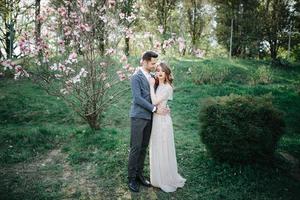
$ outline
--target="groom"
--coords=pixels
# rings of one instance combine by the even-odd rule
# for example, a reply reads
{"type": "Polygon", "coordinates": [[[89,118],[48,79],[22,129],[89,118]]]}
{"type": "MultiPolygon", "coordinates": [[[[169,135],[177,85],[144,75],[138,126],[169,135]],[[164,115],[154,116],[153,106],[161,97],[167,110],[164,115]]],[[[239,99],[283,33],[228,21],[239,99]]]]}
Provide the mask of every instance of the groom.
{"type": "Polygon", "coordinates": [[[152,104],[150,94],[150,88],[148,80],[151,78],[150,72],[155,69],[157,60],[158,54],[152,51],[148,51],[143,54],[142,59],[142,68],[136,73],[132,76],[131,81],[131,88],[133,100],[130,113],[131,121],[131,128],[130,149],[128,165],[128,185],[130,190],[134,192],[139,192],[139,183],[150,188],[151,184],[143,175],[144,161],[145,160],[146,152],[149,142],[151,133],[152,125],[152,113],[163,114],[167,114],[169,110],[160,108],[152,104]]]}

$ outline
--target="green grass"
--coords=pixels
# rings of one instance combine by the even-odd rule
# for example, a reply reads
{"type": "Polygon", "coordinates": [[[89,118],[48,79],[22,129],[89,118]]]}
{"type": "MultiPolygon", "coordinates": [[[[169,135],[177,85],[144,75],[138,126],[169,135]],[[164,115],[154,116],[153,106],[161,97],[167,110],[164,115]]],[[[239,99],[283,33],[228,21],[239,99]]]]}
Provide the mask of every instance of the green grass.
{"type": "MultiPolygon", "coordinates": [[[[179,171],[187,180],[185,187],[174,193],[168,194],[154,188],[143,188],[139,194],[130,193],[127,188],[127,162],[129,147],[129,124],[130,94],[125,95],[120,101],[104,113],[103,128],[94,134],[89,129],[78,117],[71,112],[61,100],[49,96],[41,89],[28,81],[15,82],[10,80],[0,80],[0,117],[1,121],[0,140],[0,199],[61,199],[65,198],[74,199],[206,199],[210,200],[219,199],[296,199],[300,198],[300,183],[289,175],[288,170],[289,166],[274,165],[266,166],[257,165],[235,166],[215,162],[207,154],[205,147],[200,140],[198,115],[204,98],[227,95],[231,93],[240,94],[262,95],[272,92],[275,106],[286,113],[284,117],[287,125],[286,135],[281,139],[277,151],[287,152],[300,160],[300,106],[299,87],[300,68],[296,66],[288,69],[271,68],[273,79],[269,84],[252,84],[241,79],[262,66],[267,66],[269,63],[250,60],[234,60],[218,59],[204,60],[172,59],[171,63],[175,77],[174,99],[170,104],[175,134],[175,140],[179,171]],[[228,67],[233,72],[232,79],[224,81],[220,84],[196,84],[188,72],[188,68],[196,68],[202,66],[207,66],[219,68],[228,67]]],[[[145,173],[149,175],[148,159],[146,160],[145,173]]]]}

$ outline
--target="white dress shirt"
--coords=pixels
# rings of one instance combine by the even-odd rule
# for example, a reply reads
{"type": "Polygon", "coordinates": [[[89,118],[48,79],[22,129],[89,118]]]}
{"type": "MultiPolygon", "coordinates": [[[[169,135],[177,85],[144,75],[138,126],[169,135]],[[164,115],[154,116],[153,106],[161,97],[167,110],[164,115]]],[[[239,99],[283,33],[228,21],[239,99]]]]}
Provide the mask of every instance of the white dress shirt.
{"type": "MultiPolygon", "coordinates": [[[[151,77],[150,73],[145,70],[142,68],[141,69],[141,70],[144,75],[148,81],[149,81],[151,77]]],[[[154,112],[158,109],[157,108],[155,105],[152,111],[153,112],[154,112]]]]}
{"type": "Polygon", "coordinates": [[[146,78],[147,78],[148,81],[151,77],[150,73],[145,70],[142,68],[141,69],[141,70],[146,78]]]}

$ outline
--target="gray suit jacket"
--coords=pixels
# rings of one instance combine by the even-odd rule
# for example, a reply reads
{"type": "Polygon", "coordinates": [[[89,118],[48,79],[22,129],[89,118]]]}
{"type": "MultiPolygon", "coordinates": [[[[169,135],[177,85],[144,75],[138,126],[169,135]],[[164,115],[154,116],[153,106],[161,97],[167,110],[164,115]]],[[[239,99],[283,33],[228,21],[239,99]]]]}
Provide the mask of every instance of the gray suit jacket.
{"type": "Polygon", "coordinates": [[[138,72],[131,77],[131,84],[132,98],[133,98],[131,107],[130,116],[131,117],[146,119],[151,119],[152,117],[152,110],[154,109],[154,105],[152,105],[150,93],[150,87],[149,83],[147,79],[141,70],[138,71],[138,72]]]}

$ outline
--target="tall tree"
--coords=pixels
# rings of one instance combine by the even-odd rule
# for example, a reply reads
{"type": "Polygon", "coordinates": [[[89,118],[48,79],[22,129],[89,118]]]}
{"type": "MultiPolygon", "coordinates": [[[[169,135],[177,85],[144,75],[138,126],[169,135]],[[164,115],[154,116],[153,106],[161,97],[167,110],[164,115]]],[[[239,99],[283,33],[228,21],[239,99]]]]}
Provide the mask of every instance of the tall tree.
{"type": "Polygon", "coordinates": [[[291,37],[291,49],[295,59],[298,61],[300,61],[300,0],[296,0],[294,1],[293,10],[292,22],[291,29],[291,33],[290,31],[291,37]]]}
{"type": "Polygon", "coordinates": [[[10,68],[15,67],[17,72],[15,75],[16,79],[22,75],[29,76],[50,94],[61,98],[81,117],[89,124],[92,129],[99,129],[101,126],[102,113],[113,103],[119,99],[121,95],[128,91],[129,87],[121,87],[121,82],[131,76],[135,69],[124,59],[123,68],[118,61],[123,59],[112,59],[112,56],[118,56],[124,54],[118,50],[118,42],[123,36],[121,30],[124,28],[118,27],[118,13],[115,13],[115,1],[107,2],[107,6],[101,7],[94,1],[66,1],[66,5],[58,8],[49,6],[41,7],[41,13],[44,13],[43,33],[39,39],[42,45],[33,41],[35,35],[32,31],[25,33],[19,43],[21,52],[31,60],[36,60],[38,50],[42,52],[43,62],[39,65],[30,65],[30,68],[24,64],[23,70],[20,65],[16,66],[11,64],[10,68]],[[101,56],[98,41],[97,26],[100,18],[104,23],[108,36],[115,35],[107,41],[110,46],[106,46],[104,56],[101,56]],[[63,51],[66,45],[62,40],[62,36],[69,39],[68,49],[70,49],[70,53],[63,51]],[[62,50],[60,56],[55,56],[55,52],[62,50]],[[81,54],[78,54],[78,44],[81,48],[81,54]],[[68,13],[68,6],[72,7],[72,11],[68,13]],[[64,26],[61,34],[61,24],[57,22],[61,22],[64,26]],[[106,10],[104,16],[102,8],[106,10]]]}
{"type": "MultiPolygon", "coordinates": [[[[156,16],[156,21],[157,19],[158,24],[161,28],[162,39],[163,41],[169,38],[171,33],[170,34],[170,30],[169,21],[172,13],[171,13],[175,8],[177,1],[178,0],[154,0],[152,1],[146,1],[146,3],[147,7],[150,12],[155,12],[156,16]]],[[[165,54],[165,49],[164,51],[163,45],[161,45],[161,49],[163,54],[165,54]]]]}
{"type": "Polygon", "coordinates": [[[217,13],[216,21],[217,21],[216,35],[219,43],[222,44],[229,50],[230,46],[229,43],[231,32],[231,23],[233,19],[233,36],[232,55],[237,56],[251,56],[256,53],[258,53],[259,44],[261,36],[260,35],[260,27],[258,23],[258,14],[259,0],[213,0],[216,7],[217,13]]]}
{"type": "Polygon", "coordinates": [[[137,11],[135,7],[137,0],[123,0],[119,5],[121,12],[119,17],[121,18],[121,23],[123,23],[124,24],[126,28],[124,36],[125,44],[125,53],[128,57],[129,56],[130,48],[130,34],[132,31],[132,27],[136,21],[136,17],[137,11]]]}
{"type": "MultiPolygon", "coordinates": [[[[42,26],[40,18],[42,16],[40,16],[41,0],[35,0],[35,41],[38,42],[40,41],[41,33],[41,26],[42,26]]],[[[41,63],[42,55],[40,51],[39,53],[39,59],[41,63]]]]}
{"type": "Polygon", "coordinates": [[[195,49],[197,41],[201,38],[201,35],[204,29],[205,23],[206,23],[205,18],[203,11],[203,1],[201,0],[188,0],[190,1],[185,1],[185,6],[187,9],[188,18],[189,26],[189,32],[191,36],[192,49],[195,49]]]}
{"type": "Polygon", "coordinates": [[[278,59],[277,58],[278,50],[280,46],[285,46],[287,45],[282,42],[284,39],[283,35],[287,35],[285,33],[291,27],[289,27],[291,23],[291,13],[292,15],[290,4],[290,0],[263,0],[265,1],[261,1],[260,15],[260,19],[263,23],[262,24],[262,30],[264,38],[269,43],[270,49],[271,58],[274,60],[278,59]]]}
{"type": "MultiPolygon", "coordinates": [[[[0,42],[1,40],[1,46],[2,46],[5,51],[5,55],[2,51],[0,55],[0,56],[11,59],[14,55],[14,49],[16,30],[15,30],[18,14],[19,16],[20,8],[19,6],[20,0],[15,0],[11,1],[7,0],[2,0],[1,3],[1,12],[0,16],[3,26],[0,27],[1,31],[0,42]]],[[[0,48],[0,52],[1,50],[2,48],[0,48]]]]}
{"type": "MultiPolygon", "coordinates": [[[[103,56],[105,54],[105,50],[107,45],[107,38],[106,23],[107,18],[103,17],[104,16],[105,16],[107,11],[105,8],[110,6],[110,1],[104,0],[96,0],[98,1],[93,1],[93,5],[90,11],[86,15],[87,18],[95,17],[90,13],[98,13],[102,15],[94,19],[93,20],[93,24],[95,28],[92,30],[94,35],[95,35],[95,43],[96,43],[101,55],[103,56]]],[[[68,1],[54,0],[50,0],[50,5],[55,8],[58,9],[62,7],[66,9],[67,15],[69,17],[71,17],[72,13],[74,14],[78,8],[77,6],[76,1],[68,1]]],[[[60,32],[61,32],[64,43],[67,47],[69,46],[70,42],[70,40],[64,34],[63,28],[64,29],[65,28],[62,23],[62,21],[60,21],[61,28],[60,32]]],[[[77,53],[81,54],[81,47],[78,43],[78,51],[77,53]]],[[[80,4],[85,4],[85,1],[79,1],[80,4]]],[[[69,51],[68,47],[67,49],[65,50],[69,51]]]]}

